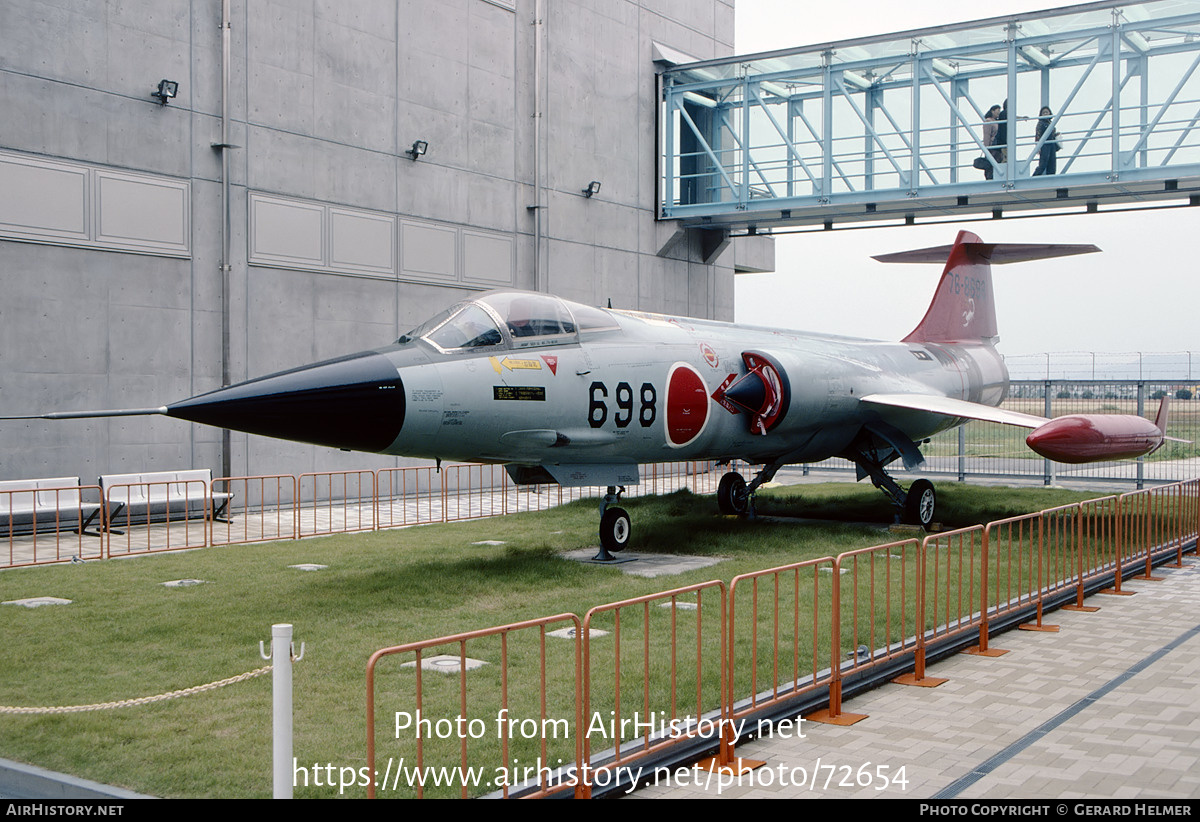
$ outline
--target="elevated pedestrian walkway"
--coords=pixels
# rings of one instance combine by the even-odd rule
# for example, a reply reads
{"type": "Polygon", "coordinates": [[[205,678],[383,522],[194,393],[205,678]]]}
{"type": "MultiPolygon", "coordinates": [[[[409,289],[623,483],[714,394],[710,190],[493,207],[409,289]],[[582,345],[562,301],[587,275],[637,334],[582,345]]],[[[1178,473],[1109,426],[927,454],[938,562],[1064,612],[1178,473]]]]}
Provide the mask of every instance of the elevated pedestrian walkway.
{"type": "MultiPolygon", "coordinates": [[[[1200,5],[1176,0],[1098,2],[888,35],[670,66],[662,74],[660,217],[689,227],[748,233],[791,227],[827,229],[871,222],[892,224],[1010,214],[1031,209],[1058,213],[1200,203],[1200,5]]],[[[785,23],[803,31],[803,15],[785,23]]]]}

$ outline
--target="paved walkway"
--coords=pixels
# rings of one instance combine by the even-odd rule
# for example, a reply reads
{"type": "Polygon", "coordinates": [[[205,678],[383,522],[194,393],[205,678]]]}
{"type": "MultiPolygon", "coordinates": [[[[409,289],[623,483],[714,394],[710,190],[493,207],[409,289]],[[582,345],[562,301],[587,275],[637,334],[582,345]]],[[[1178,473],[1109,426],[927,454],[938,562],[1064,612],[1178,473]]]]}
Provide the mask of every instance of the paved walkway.
{"type": "Polygon", "coordinates": [[[1010,651],[997,659],[960,654],[929,667],[927,675],[949,678],[940,688],[921,688],[890,684],[844,702],[843,711],[870,715],[850,728],[803,722],[804,738],[754,740],[736,748],[742,758],[766,760],[765,766],[729,786],[650,785],[634,793],[635,798],[803,798],[889,797],[963,799],[1188,799],[1200,796],[1200,563],[1186,558],[1184,570],[1157,569],[1164,582],[1130,580],[1122,585],[1136,596],[1093,595],[1086,604],[1102,606],[1094,613],[1054,611],[1043,622],[1062,626],[1059,633],[1011,631],[993,638],[989,645],[1010,651]]]}

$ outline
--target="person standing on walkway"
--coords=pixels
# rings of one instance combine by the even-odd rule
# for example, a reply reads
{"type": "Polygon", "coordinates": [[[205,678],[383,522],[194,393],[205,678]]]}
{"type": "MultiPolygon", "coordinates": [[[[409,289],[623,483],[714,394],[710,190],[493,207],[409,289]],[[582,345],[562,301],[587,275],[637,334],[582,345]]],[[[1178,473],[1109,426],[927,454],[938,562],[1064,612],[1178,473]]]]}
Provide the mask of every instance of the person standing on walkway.
{"type": "Polygon", "coordinates": [[[997,146],[995,155],[998,162],[1003,163],[1007,161],[1008,109],[1008,100],[1005,100],[997,116],[998,123],[994,140],[994,145],[997,146]]]}
{"type": "MultiPolygon", "coordinates": [[[[998,120],[1001,109],[1000,105],[994,105],[985,113],[983,131],[983,143],[988,149],[991,156],[997,163],[1001,161],[1000,149],[992,148],[996,143],[996,138],[998,130],[998,120]]],[[[994,169],[993,163],[985,158],[984,175],[985,179],[989,180],[993,179],[994,169]]]]}
{"type": "Polygon", "coordinates": [[[1045,174],[1051,175],[1056,174],[1056,159],[1059,148],[1058,134],[1056,129],[1051,129],[1052,113],[1050,108],[1044,106],[1040,109],[1039,117],[1035,132],[1035,139],[1042,142],[1039,152],[1039,162],[1033,176],[1039,176],[1045,174]]]}

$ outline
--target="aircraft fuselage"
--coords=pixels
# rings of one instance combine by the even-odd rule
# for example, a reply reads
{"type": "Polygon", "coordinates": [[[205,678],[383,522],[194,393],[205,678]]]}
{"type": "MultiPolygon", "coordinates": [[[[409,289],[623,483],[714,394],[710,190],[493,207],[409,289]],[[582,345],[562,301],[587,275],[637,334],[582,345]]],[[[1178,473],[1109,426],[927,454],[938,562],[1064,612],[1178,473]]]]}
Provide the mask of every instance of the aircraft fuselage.
{"type": "Polygon", "coordinates": [[[921,464],[920,444],[932,435],[973,418],[1033,429],[1026,442],[1041,455],[1071,462],[1140,456],[1160,447],[1166,437],[1167,405],[1154,422],[1121,415],[1080,415],[1052,420],[1001,407],[1009,377],[999,353],[991,265],[1095,252],[1095,246],[1046,244],[990,244],[962,231],[952,245],[879,256],[880,262],[944,263],[943,273],[923,320],[898,344],[585,306],[537,292],[490,291],[451,307],[386,347],[246,381],[160,408],[34,415],[43,419],[155,413],[252,433],[347,449],[432,459],[505,464],[516,482],[608,487],[601,518],[601,544],[616,551],[630,539],[628,513],[615,506],[624,485],[638,483],[640,463],[737,459],[762,466],[751,484],[730,470],[718,486],[718,506],[726,513],[749,513],[755,491],[783,465],[844,456],[886,493],[908,520],[930,527],[936,496],[931,482],[919,478],[905,491],[884,470],[894,459],[913,469],[921,464]]]}
{"type": "MultiPolygon", "coordinates": [[[[1002,359],[991,345],[890,343],[830,337],[631,312],[612,312],[620,327],[586,334],[578,342],[444,352],[421,340],[380,352],[396,364],[405,395],[404,423],[385,453],[444,459],[534,464],[573,463],[624,463],[739,458],[753,463],[817,461],[841,452],[878,413],[858,399],[878,392],[935,394],[997,406],[1007,392],[1007,374],[1002,359]],[[774,362],[790,384],[787,409],[776,426],[763,435],[752,430],[745,413],[732,413],[711,397],[730,376],[746,374],[743,352],[758,351],[774,362]],[[424,357],[407,350],[422,345],[424,357]]],[[[955,419],[916,410],[890,415],[890,421],[915,442],[954,425],[955,419]]]]}

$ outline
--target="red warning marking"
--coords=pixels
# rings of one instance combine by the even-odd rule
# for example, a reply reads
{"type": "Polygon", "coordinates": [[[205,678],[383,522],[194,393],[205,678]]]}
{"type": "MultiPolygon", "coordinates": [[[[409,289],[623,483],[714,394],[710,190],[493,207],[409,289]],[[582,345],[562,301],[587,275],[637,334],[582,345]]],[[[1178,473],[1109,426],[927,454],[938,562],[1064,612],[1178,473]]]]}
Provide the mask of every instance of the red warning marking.
{"type": "Polygon", "coordinates": [[[558,357],[557,355],[542,355],[541,358],[547,365],[551,371],[552,375],[556,375],[557,371],[558,357]]]}
{"type": "Polygon", "coordinates": [[[692,366],[679,362],[670,369],[667,380],[666,431],[668,443],[676,448],[689,444],[701,433],[707,421],[709,400],[706,386],[702,377],[692,366]]]}
{"type": "Polygon", "coordinates": [[[724,380],[718,388],[711,396],[712,399],[721,405],[730,413],[734,415],[741,413],[738,407],[725,397],[726,390],[738,377],[737,373],[732,373],[724,380]]]}

